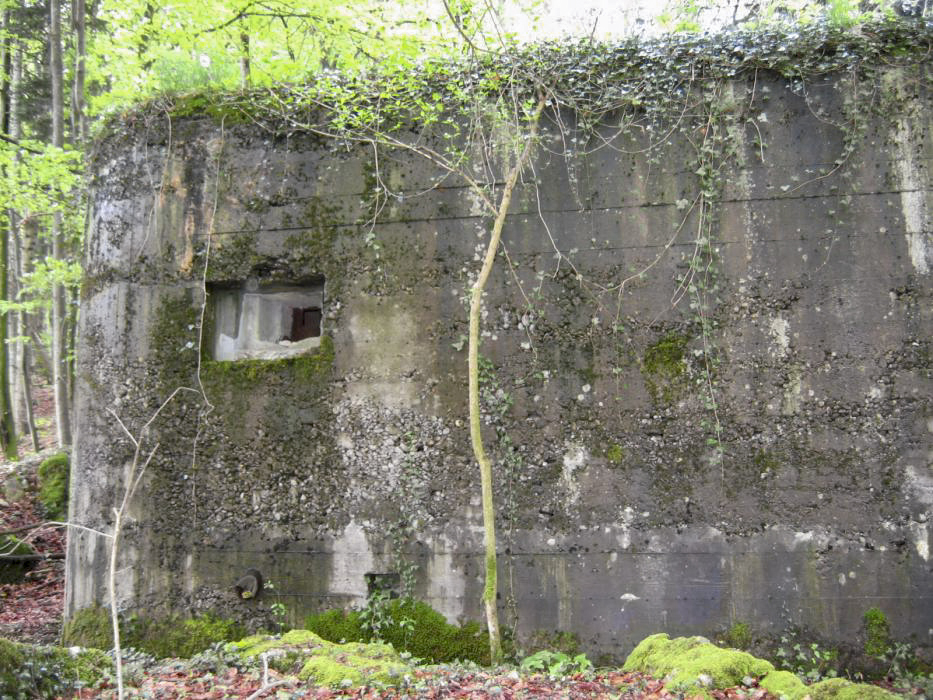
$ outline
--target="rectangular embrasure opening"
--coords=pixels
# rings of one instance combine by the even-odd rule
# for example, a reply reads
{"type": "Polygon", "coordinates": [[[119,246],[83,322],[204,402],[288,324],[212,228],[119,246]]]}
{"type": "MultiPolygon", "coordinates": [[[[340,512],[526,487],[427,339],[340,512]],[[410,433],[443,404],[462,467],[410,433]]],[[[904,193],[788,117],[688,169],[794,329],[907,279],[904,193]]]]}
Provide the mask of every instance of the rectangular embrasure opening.
{"type": "Polygon", "coordinates": [[[320,345],[324,314],[324,279],[317,279],[304,284],[259,283],[254,280],[238,285],[217,285],[208,290],[214,318],[212,346],[214,360],[229,361],[244,359],[279,359],[300,355],[320,345]]]}

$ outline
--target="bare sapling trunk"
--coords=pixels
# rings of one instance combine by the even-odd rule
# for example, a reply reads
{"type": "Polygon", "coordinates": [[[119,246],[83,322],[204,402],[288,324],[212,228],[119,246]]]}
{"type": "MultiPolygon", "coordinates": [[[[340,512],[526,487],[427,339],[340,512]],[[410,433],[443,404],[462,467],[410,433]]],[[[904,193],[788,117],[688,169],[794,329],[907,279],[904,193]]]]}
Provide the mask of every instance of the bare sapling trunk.
{"type": "Polygon", "coordinates": [[[121,640],[119,626],[119,607],[116,591],[116,576],[119,553],[120,536],[127,510],[148,466],[159,447],[158,442],[153,446],[140,467],[143,451],[143,444],[148,438],[150,426],[179,393],[184,391],[199,394],[196,390],[186,387],[177,387],[159,407],[142,427],[137,435],[133,435],[112,408],[108,410],[134,446],[134,453],[127,478],[122,501],[119,507],[113,509],[114,516],[108,576],[108,581],[113,639],[113,647],[119,700],[125,698],[123,684],[121,640]]]}
{"type": "Polygon", "coordinates": [[[525,143],[505,181],[482,267],[472,288],[469,316],[468,362],[469,408],[471,442],[475,458],[480,469],[483,513],[485,564],[485,581],[483,597],[490,642],[491,664],[497,664],[502,658],[501,634],[499,625],[497,605],[497,570],[495,516],[491,463],[485,451],[481,430],[481,414],[479,396],[479,376],[478,367],[482,298],[484,290],[494,264],[505,221],[508,214],[513,193],[523,168],[529,159],[537,134],[540,117],[546,102],[542,94],[532,117],[525,143]]]}

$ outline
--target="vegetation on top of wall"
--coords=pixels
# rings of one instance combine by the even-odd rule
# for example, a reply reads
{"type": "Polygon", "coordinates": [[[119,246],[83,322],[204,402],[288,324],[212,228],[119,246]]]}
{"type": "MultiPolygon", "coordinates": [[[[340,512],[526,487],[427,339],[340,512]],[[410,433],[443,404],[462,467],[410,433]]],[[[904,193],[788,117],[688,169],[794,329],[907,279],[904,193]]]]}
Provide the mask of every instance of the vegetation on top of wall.
{"type": "Polygon", "coordinates": [[[403,131],[413,119],[441,135],[454,136],[460,132],[452,115],[475,113],[477,100],[518,95],[518,103],[529,110],[536,92],[545,85],[553,106],[568,107],[579,111],[581,128],[593,127],[605,113],[636,110],[649,116],[669,114],[671,102],[683,100],[694,80],[726,79],[770,69],[792,80],[804,80],[833,72],[862,71],[877,65],[905,64],[925,58],[933,41],[933,22],[887,17],[852,28],[821,20],[807,25],[763,26],[711,34],[678,33],[651,39],[633,37],[608,44],[586,40],[521,45],[501,53],[481,53],[457,63],[447,59],[426,61],[413,71],[359,75],[323,74],[307,85],[290,85],[275,89],[229,92],[213,91],[157,98],[139,109],[182,116],[204,114],[230,122],[246,118],[270,130],[321,129],[325,135],[403,131]]]}

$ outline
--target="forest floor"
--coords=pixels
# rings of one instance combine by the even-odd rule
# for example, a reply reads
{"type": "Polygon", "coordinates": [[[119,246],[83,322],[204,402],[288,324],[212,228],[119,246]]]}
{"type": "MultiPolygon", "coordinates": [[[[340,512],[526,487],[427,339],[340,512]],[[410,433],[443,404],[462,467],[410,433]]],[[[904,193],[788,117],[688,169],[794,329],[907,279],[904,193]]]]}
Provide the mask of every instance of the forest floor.
{"type": "MultiPolygon", "coordinates": [[[[55,644],[60,637],[64,594],[64,572],[65,534],[61,528],[46,528],[28,533],[19,533],[19,538],[29,536],[29,541],[38,553],[48,555],[49,559],[39,562],[26,573],[24,583],[0,584],[0,636],[23,642],[38,644],[55,644]]],[[[44,521],[35,497],[35,473],[40,461],[55,453],[54,400],[51,387],[41,385],[34,388],[34,409],[39,438],[40,451],[35,453],[29,437],[22,437],[19,446],[20,461],[14,463],[0,462],[0,531],[12,530],[44,521]],[[26,487],[20,498],[11,499],[4,486],[15,467],[17,473],[28,476],[26,487]]]]}

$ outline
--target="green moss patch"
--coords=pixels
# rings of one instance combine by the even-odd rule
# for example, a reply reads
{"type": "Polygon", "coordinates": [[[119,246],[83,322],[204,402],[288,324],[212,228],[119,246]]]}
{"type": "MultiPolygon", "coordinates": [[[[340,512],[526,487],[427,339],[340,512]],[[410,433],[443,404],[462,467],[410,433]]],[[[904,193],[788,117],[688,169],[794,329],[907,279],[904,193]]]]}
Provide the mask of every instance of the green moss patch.
{"type": "MultiPolygon", "coordinates": [[[[19,583],[23,581],[26,573],[34,567],[34,562],[26,562],[12,561],[0,559],[0,584],[19,583]]],[[[35,550],[27,543],[12,535],[0,535],[0,554],[7,556],[26,556],[36,554],[35,550]]]]}
{"type": "Polygon", "coordinates": [[[640,671],[666,680],[671,688],[691,688],[702,692],[706,689],[722,689],[742,684],[744,677],[760,678],[760,687],[785,700],[800,700],[809,695],[812,700],[893,700],[898,697],[875,686],[854,683],[841,679],[831,679],[807,686],[789,671],[778,671],[768,662],[741,651],[719,648],[701,637],[671,638],[666,634],[657,634],[644,639],[631,653],[622,668],[627,671],[640,671]]]}
{"type": "Polygon", "coordinates": [[[803,700],[808,697],[812,700],[896,700],[899,696],[872,685],[854,683],[844,679],[837,678],[825,680],[808,686],[803,683],[792,673],[788,671],[774,671],[760,681],[760,687],[764,689],[783,700],[803,700]]]}
{"type": "Polygon", "coordinates": [[[730,649],[721,649],[701,637],[677,638],[671,639],[665,634],[658,634],[647,638],[638,645],[625,662],[624,670],[646,672],[659,677],[665,677],[674,687],[725,688],[740,685],[746,676],[760,678],[773,671],[774,667],[768,662],[741,651],[730,649]]]}
{"type": "Polygon", "coordinates": [[[801,694],[806,692],[807,688],[793,672],[782,670],[776,670],[771,672],[764,678],[760,680],[759,685],[766,690],[779,698],[785,698],[788,700],[796,700],[801,694]]]}
{"type": "Polygon", "coordinates": [[[219,361],[209,360],[202,363],[202,380],[210,388],[222,389],[227,388],[248,389],[269,378],[290,371],[294,380],[306,383],[330,379],[335,356],[333,340],[330,336],[322,335],[319,348],[305,355],[279,359],[250,359],[231,361],[219,361]]]}
{"type": "Polygon", "coordinates": [[[613,442],[606,451],[606,457],[609,462],[614,465],[620,464],[623,460],[625,456],[625,450],[618,444],[613,442]]]}
{"type": "Polygon", "coordinates": [[[901,697],[872,685],[854,683],[844,679],[836,678],[822,681],[807,688],[804,695],[809,694],[812,700],[896,700],[901,697]]]}
{"type": "Polygon", "coordinates": [[[890,646],[890,629],[886,615],[882,610],[876,607],[867,609],[863,616],[863,624],[865,636],[864,651],[871,656],[883,656],[890,646]]]}
{"type": "MultiPolygon", "coordinates": [[[[244,629],[232,621],[206,614],[191,618],[182,618],[178,616],[155,618],[134,617],[121,621],[121,645],[125,648],[133,648],[159,658],[189,658],[219,642],[226,642],[242,637],[245,633],[244,629]]],[[[112,624],[109,611],[95,606],[78,611],[66,622],[63,637],[66,644],[105,649],[113,648],[112,624]]]]}
{"type": "Polygon", "coordinates": [[[271,666],[280,672],[297,676],[301,679],[319,685],[352,687],[374,683],[389,684],[396,682],[412,671],[412,667],[403,660],[391,645],[379,643],[367,644],[356,642],[337,644],[328,641],[308,630],[293,630],[280,636],[256,635],[226,645],[225,651],[235,653],[246,661],[265,655],[271,666]]]}
{"type": "MultiPolygon", "coordinates": [[[[449,624],[442,615],[425,603],[408,599],[395,599],[388,604],[386,612],[390,622],[381,629],[380,633],[383,640],[390,643],[397,649],[408,652],[415,657],[433,663],[445,663],[457,660],[469,660],[484,665],[489,663],[489,648],[488,635],[477,622],[471,621],[461,626],[449,624]]],[[[334,642],[370,642],[373,638],[363,625],[360,611],[331,610],[307,617],[305,626],[325,639],[334,642]]]]}
{"type": "Polygon", "coordinates": [[[61,521],[67,519],[69,474],[69,459],[67,454],[60,453],[43,460],[38,469],[38,498],[48,518],[61,521]]]}
{"type": "Polygon", "coordinates": [[[32,555],[36,553],[32,546],[13,535],[0,535],[0,553],[6,556],[25,556],[32,555]]]}
{"type": "Polygon", "coordinates": [[[0,638],[0,698],[20,698],[69,696],[80,688],[92,687],[113,673],[113,662],[107,654],[97,649],[69,649],[21,644],[0,638]]]}
{"type": "Polygon", "coordinates": [[[685,359],[688,337],[675,333],[669,333],[645,350],[642,365],[646,387],[655,402],[672,403],[686,387],[685,376],[687,367],[685,359]]]}

